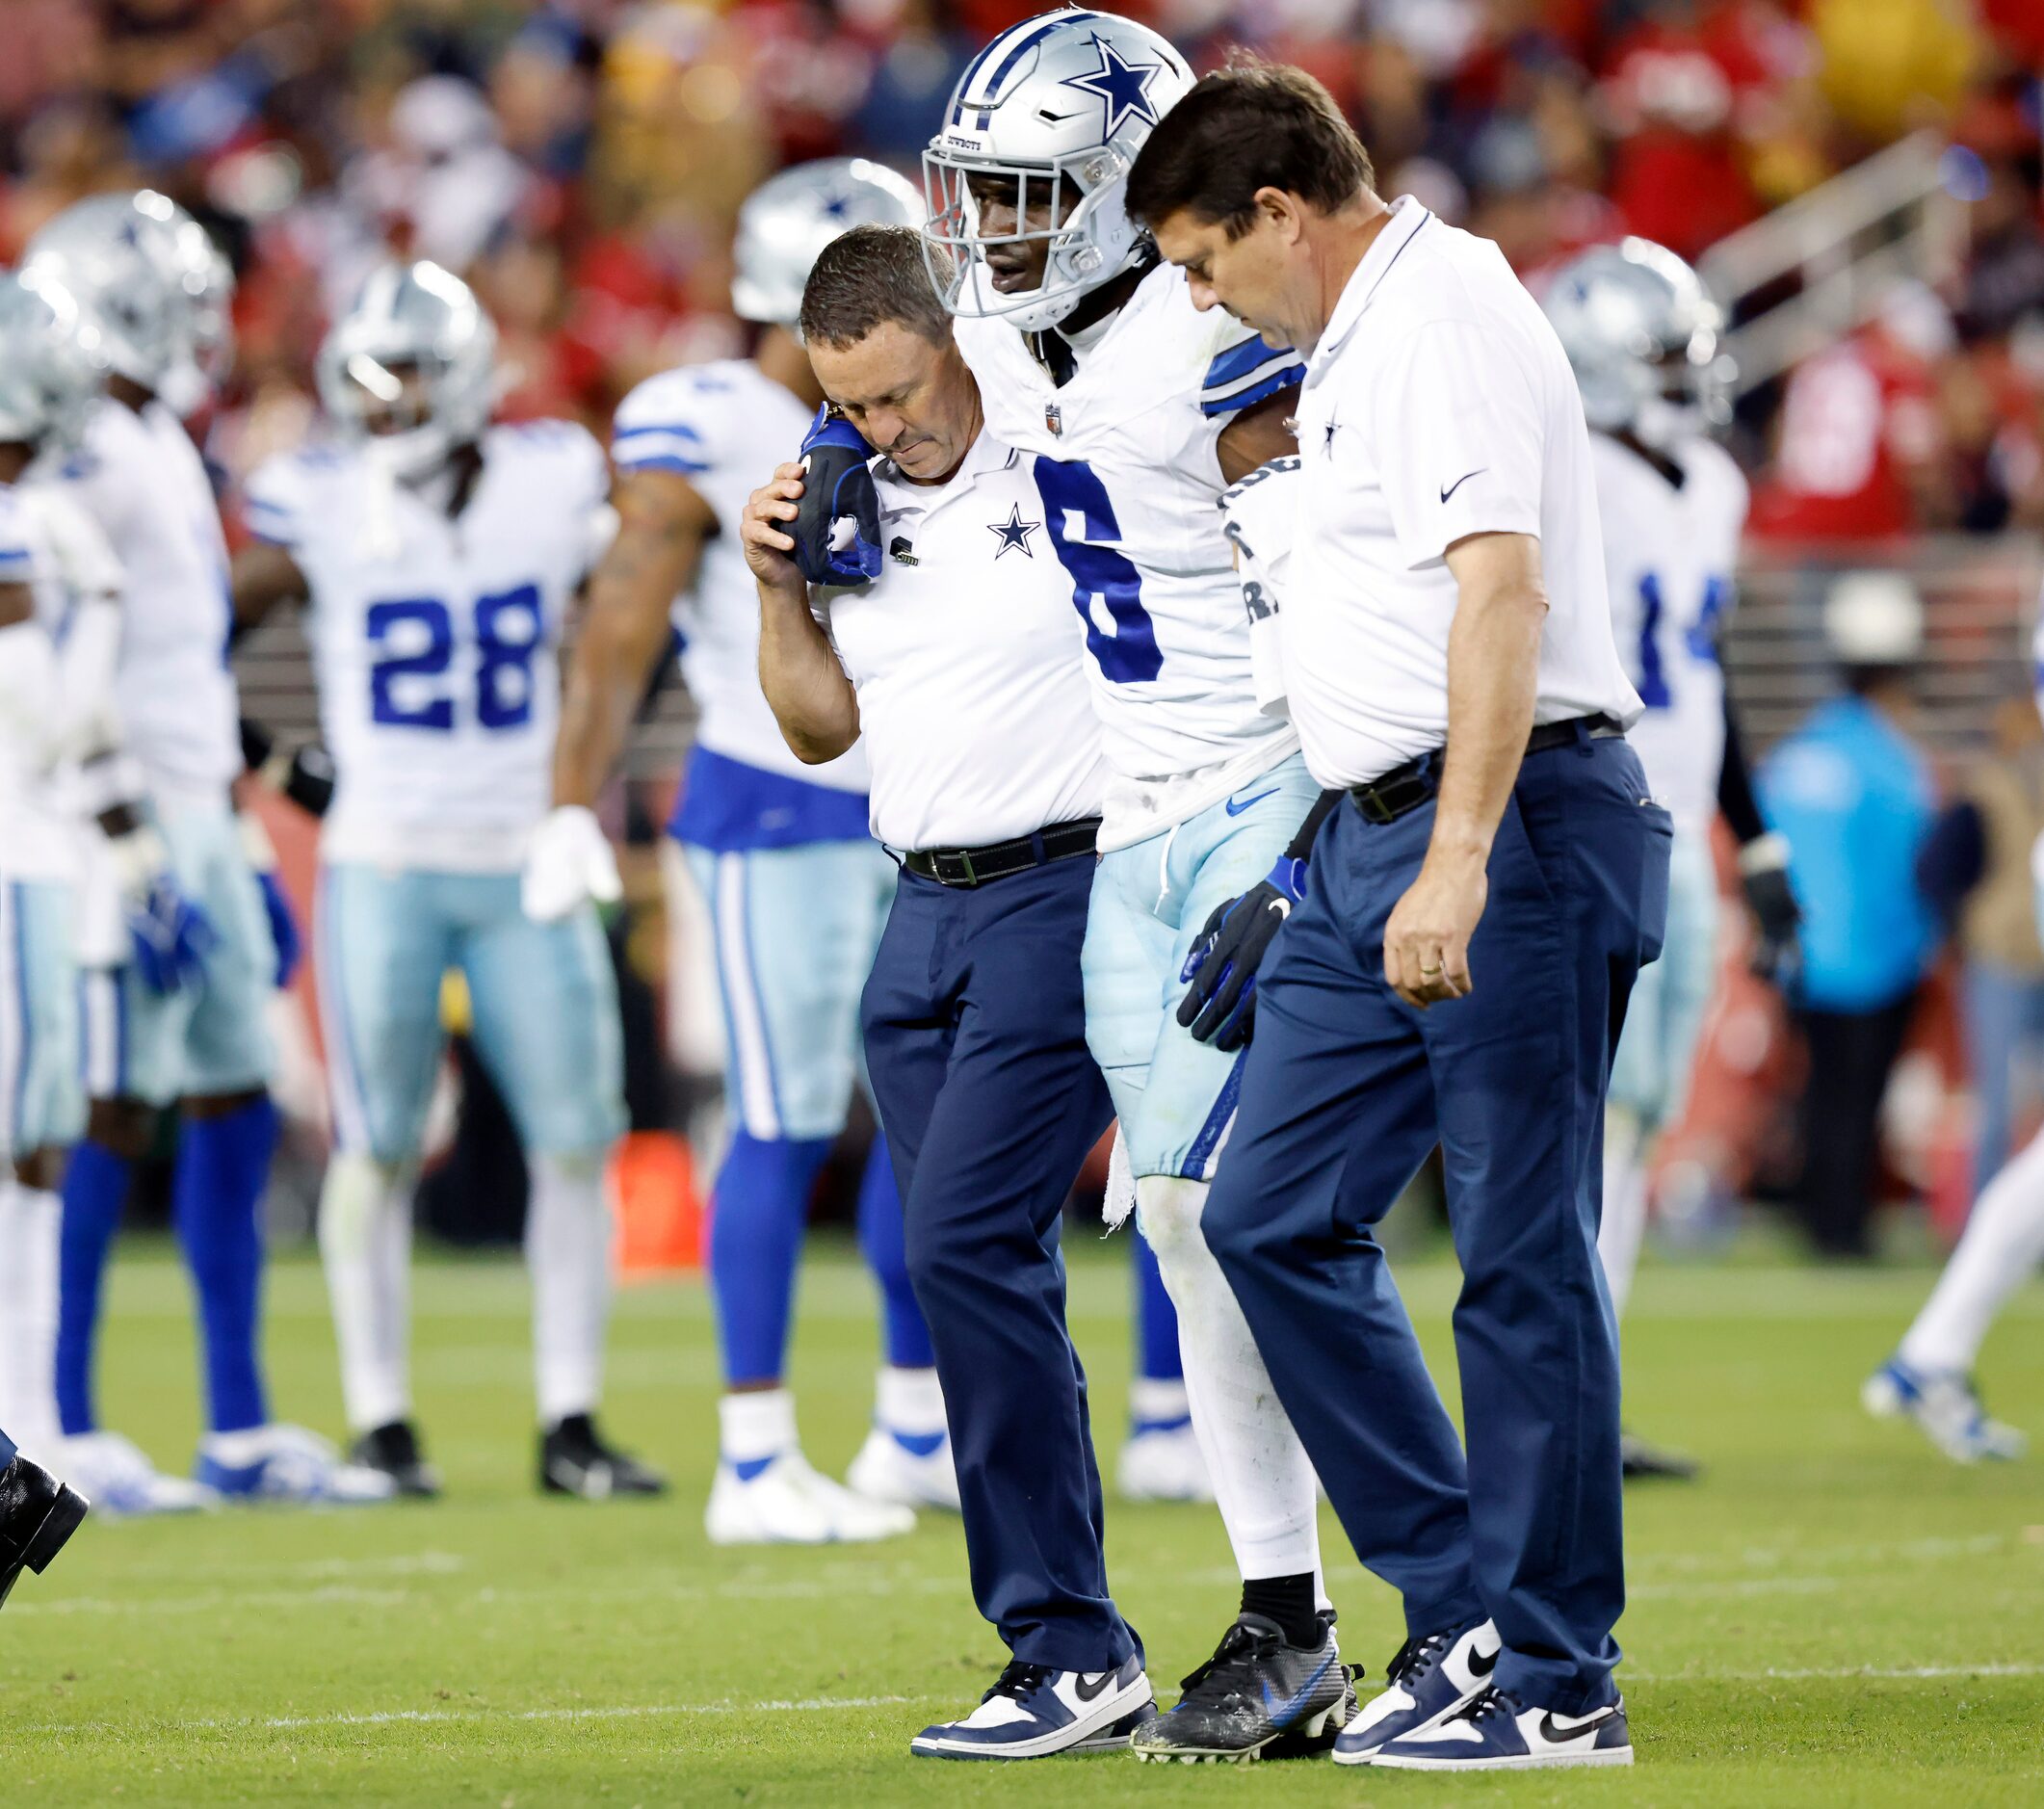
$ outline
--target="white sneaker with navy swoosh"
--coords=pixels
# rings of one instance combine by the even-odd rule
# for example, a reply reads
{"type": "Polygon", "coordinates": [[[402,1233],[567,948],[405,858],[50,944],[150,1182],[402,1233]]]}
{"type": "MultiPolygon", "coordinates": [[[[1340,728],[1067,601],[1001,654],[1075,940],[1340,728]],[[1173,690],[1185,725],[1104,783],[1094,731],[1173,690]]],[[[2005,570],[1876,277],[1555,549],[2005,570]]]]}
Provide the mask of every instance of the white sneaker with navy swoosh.
{"type": "Polygon", "coordinates": [[[1117,1668],[1098,1672],[1063,1671],[1012,1660],[977,1708],[961,1720],[929,1726],[910,1743],[916,1756],[969,1760],[1018,1760],[1126,1748],[1131,1732],[1156,1715],[1154,1696],[1140,1656],[1133,1655],[1117,1668]]]}
{"type": "Polygon", "coordinates": [[[1387,1743],[1415,1733],[1441,1720],[1466,1706],[1485,1689],[1501,1650],[1501,1639],[1493,1622],[1486,1620],[1465,1627],[1408,1639],[1388,1665],[1387,1688],[1364,1703],[1338,1736],[1332,1753],[1337,1764],[1358,1765],[1371,1763],[1376,1752],[1387,1743]]]}
{"type": "Polygon", "coordinates": [[[1634,1759],[1623,1701],[1581,1715],[1561,1715],[1551,1710],[1526,1707],[1493,1685],[1454,1715],[1424,1729],[1382,1745],[1369,1762],[1386,1769],[1462,1771],[1593,1766],[1630,1766],[1634,1759]]]}

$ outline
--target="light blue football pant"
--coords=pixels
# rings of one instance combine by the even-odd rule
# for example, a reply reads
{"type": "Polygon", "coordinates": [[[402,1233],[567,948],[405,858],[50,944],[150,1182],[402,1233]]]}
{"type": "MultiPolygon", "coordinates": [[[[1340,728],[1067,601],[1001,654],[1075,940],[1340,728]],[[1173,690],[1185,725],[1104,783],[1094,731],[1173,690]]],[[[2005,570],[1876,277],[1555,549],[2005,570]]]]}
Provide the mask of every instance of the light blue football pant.
{"type": "Polygon", "coordinates": [[[1321,791],[1296,753],[1200,814],[1140,844],[1105,854],[1096,868],[1082,958],[1088,1044],[1108,1082],[1135,1176],[1166,1175],[1210,1181],[1233,1117],[1245,1053],[1228,1054],[1194,1040],[1174,1015],[1187,984],[1181,977],[1187,957],[1214,908],[1264,880],[1297,832],[1321,791]]]}
{"type": "Polygon", "coordinates": [[[1641,968],[1633,989],[1624,1026],[1613,1059],[1608,1104],[1632,1114],[1648,1134],[1678,1116],[1684,1109],[1705,1018],[1716,986],[1719,904],[1708,831],[1678,829],[1671,848],[1666,936],[1660,958],[1641,968]]]}
{"type": "Polygon", "coordinates": [[[80,1082],[78,994],[71,944],[72,888],[59,881],[0,879],[0,1170],[39,1149],[67,1147],[83,1133],[86,1104],[80,1082]]]}
{"type": "Polygon", "coordinates": [[[323,865],[315,922],[315,958],[337,1148],[399,1166],[416,1156],[444,1042],[440,1007],[442,978],[450,968],[463,973],[471,1002],[475,1048],[503,1095],[526,1151],[560,1156],[603,1152],[623,1131],[622,1047],[615,978],[593,906],[554,924],[537,923],[522,910],[518,873],[473,874],[382,869],[352,862],[323,865]]]}
{"type": "Polygon", "coordinates": [[[739,1126],[763,1142],[834,1138],[843,1130],[863,1064],[858,1005],[898,879],[894,862],[876,842],[843,840],[774,849],[719,852],[684,845],[689,870],[704,901],[715,944],[725,1047],[726,1106],[739,1126]]]}
{"type": "Polygon", "coordinates": [[[184,1097],[231,1095],[267,1088],[275,1057],[264,1014],[276,969],[276,954],[260,887],[247,857],[233,811],[223,800],[164,807],[153,814],[180,887],[206,916],[218,938],[202,958],[199,974],[168,995],[152,991],[132,962],[114,970],[88,970],[83,984],[86,1090],[92,1099],[133,1099],[163,1108],[184,1097]]]}

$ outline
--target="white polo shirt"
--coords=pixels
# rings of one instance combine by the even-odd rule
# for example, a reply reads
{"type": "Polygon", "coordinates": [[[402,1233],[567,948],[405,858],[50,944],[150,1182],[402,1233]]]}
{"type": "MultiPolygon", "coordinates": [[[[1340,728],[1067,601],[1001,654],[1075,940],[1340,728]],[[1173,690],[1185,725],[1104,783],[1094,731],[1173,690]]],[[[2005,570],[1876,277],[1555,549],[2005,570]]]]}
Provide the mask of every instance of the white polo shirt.
{"type": "Polygon", "coordinates": [[[1050,825],[1098,815],[1109,773],[1088,681],[1083,626],[1072,608],[1069,577],[1058,561],[1028,459],[983,431],[955,475],[941,486],[910,484],[883,458],[873,462],[886,556],[879,578],[862,587],[813,590],[813,603],[855,689],[871,777],[871,828],[877,839],[898,850],[974,847],[1028,834],[1050,825]]]}
{"type": "Polygon", "coordinates": [[[1297,537],[1280,617],[1290,706],[1310,770],[1324,787],[1365,782],[1446,742],[1448,642],[1458,591],[1443,556],[1456,540],[1481,532],[1537,536],[1550,608],[1541,638],[1534,722],[1542,724],[1600,711],[1628,725],[1641,711],[1612,639],[1590,446],[1576,382],[1556,334],[1494,244],[1451,226],[1403,197],[1350,279],[1309,364],[1297,414],[1301,476],[1297,537]]]}

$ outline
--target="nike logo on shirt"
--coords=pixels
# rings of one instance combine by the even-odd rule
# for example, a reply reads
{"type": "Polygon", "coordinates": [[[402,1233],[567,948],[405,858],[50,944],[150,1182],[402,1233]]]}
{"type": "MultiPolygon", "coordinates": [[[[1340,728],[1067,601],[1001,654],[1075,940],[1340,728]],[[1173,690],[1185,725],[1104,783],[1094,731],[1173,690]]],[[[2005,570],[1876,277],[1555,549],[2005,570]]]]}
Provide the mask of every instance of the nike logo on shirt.
{"type": "Polygon", "coordinates": [[[1232,798],[1225,801],[1225,812],[1230,817],[1238,816],[1265,799],[1274,794],[1274,788],[1239,802],[1232,798]]]}
{"type": "Polygon", "coordinates": [[[1468,479],[1484,471],[1488,467],[1478,467],[1459,478],[1453,484],[1440,489],[1440,500],[1444,505],[1468,479]]]}

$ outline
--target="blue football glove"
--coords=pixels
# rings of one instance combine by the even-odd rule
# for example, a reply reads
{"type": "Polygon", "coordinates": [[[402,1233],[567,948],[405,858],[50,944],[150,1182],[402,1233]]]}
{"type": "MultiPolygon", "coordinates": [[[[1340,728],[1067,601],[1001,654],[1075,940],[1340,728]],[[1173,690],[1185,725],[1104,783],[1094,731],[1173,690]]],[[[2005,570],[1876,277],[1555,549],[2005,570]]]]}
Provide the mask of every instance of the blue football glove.
{"type": "Polygon", "coordinates": [[[794,560],[807,581],[821,585],[861,585],[878,577],[883,558],[878,496],[868,465],[874,450],[851,423],[829,413],[827,404],[820,412],[801,447],[805,489],[790,533],[796,543],[794,560]],[[852,525],[850,541],[841,541],[837,524],[846,519],[852,525]]]}
{"type": "Polygon", "coordinates": [[[153,830],[144,826],[114,839],[111,846],[121,878],[125,918],[135,965],[146,985],[156,994],[172,994],[199,974],[206,956],[219,944],[219,934],[202,909],[185,896],[170,864],[167,851],[153,830]]]}
{"type": "Polygon", "coordinates": [[[294,909],[275,874],[265,870],[257,874],[276,958],[274,984],[279,991],[289,986],[299,967],[302,953],[302,939],[294,909]]]}
{"type": "Polygon", "coordinates": [[[1264,955],[1304,892],[1306,861],[1288,854],[1279,858],[1269,877],[1245,894],[1215,908],[1191,952],[1180,976],[1190,986],[1177,1010],[1177,1023],[1190,1029],[1193,1037],[1229,1053],[1246,1045],[1253,1032],[1256,974],[1264,955]]]}

